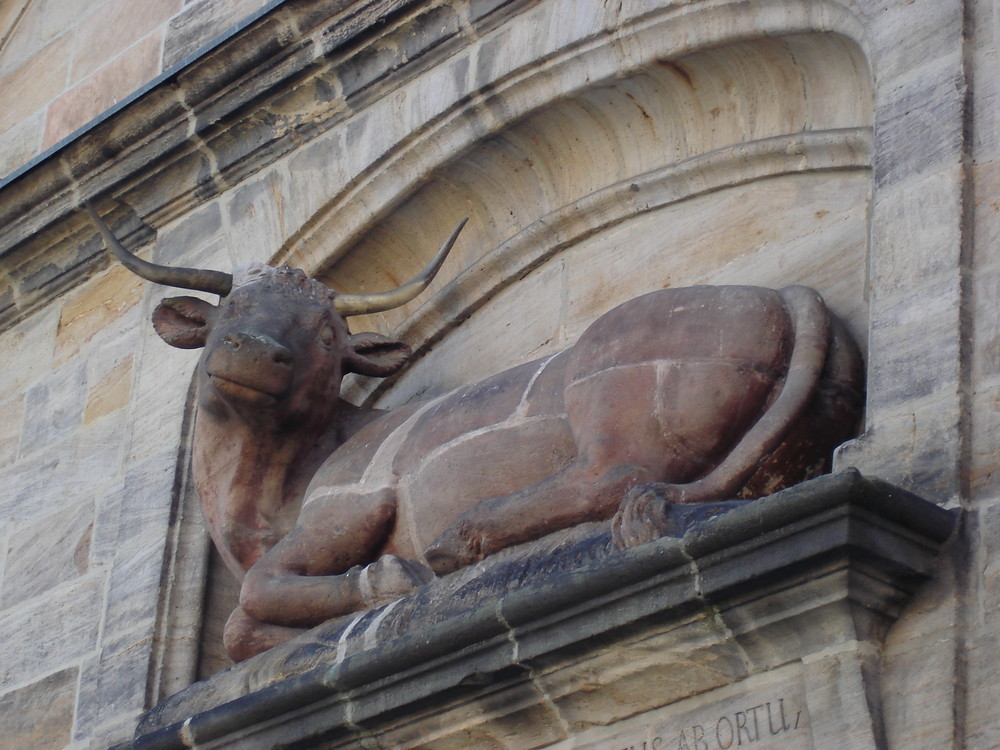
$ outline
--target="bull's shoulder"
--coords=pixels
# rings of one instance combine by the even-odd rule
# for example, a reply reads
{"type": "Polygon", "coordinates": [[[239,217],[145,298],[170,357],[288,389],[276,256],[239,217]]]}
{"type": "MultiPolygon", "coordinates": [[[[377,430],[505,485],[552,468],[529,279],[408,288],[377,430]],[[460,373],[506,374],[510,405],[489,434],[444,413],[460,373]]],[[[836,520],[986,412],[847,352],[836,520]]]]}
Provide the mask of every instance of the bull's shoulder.
{"type": "Polygon", "coordinates": [[[346,485],[360,482],[387,440],[421,409],[427,404],[419,402],[385,412],[368,423],[349,438],[327,458],[315,475],[313,484],[319,482],[329,485],[346,485]]]}
{"type": "Polygon", "coordinates": [[[569,376],[573,380],[580,368],[590,371],[623,365],[669,359],[742,361],[751,366],[758,364],[765,367],[784,358],[793,332],[787,309],[780,292],[770,289],[748,286],[698,286],[659,290],[627,301],[601,316],[584,332],[575,346],[569,376]]]}
{"type": "Polygon", "coordinates": [[[397,454],[395,469],[400,475],[413,471],[430,452],[460,438],[505,421],[512,416],[524,400],[525,394],[544,364],[544,360],[535,360],[502,372],[474,384],[460,388],[440,398],[419,417],[397,454]]]}

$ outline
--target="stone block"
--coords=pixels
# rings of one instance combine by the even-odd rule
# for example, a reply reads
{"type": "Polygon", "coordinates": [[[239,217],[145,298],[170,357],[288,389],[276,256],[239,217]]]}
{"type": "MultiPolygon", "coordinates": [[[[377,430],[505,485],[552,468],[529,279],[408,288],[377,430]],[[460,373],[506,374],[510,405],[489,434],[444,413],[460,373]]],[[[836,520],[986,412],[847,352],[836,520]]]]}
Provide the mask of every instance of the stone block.
{"type": "MultiPolygon", "coordinates": [[[[145,46],[157,30],[182,9],[182,0],[146,0],[140,4],[127,0],[108,0],[75,27],[75,45],[70,83],[74,84],[87,78],[106,64],[116,65],[120,60],[130,55],[136,46],[145,46]]],[[[160,70],[162,34],[156,34],[155,51],[155,65],[146,80],[153,78],[160,70]]]]}
{"type": "Polygon", "coordinates": [[[76,500],[68,502],[56,512],[15,528],[5,552],[3,587],[0,593],[0,608],[9,609],[23,601],[43,594],[56,586],[84,575],[88,571],[91,537],[94,521],[94,507],[91,501],[76,500]]]}
{"type": "Polygon", "coordinates": [[[4,644],[4,664],[0,674],[0,690],[32,681],[39,675],[60,669],[77,662],[97,646],[106,581],[104,577],[93,572],[66,585],[54,589],[46,596],[0,614],[0,638],[4,644]]]}
{"type": "MultiPolygon", "coordinates": [[[[996,273],[997,259],[997,250],[1000,246],[1000,189],[1000,154],[991,160],[978,164],[973,167],[973,179],[975,186],[974,206],[975,216],[973,242],[974,256],[978,262],[975,281],[984,272],[996,273]]],[[[1000,131],[1000,116],[998,116],[998,131],[1000,131]]]]}
{"type": "Polygon", "coordinates": [[[411,67],[414,61],[446,39],[458,33],[458,13],[449,6],[437,6],[415,15],[364,47],[338,66],[343,95],[350,103],[363,90],[370,87],[404,64],[411,67]]]}
{"type": "Polygon", "coordinates": [[[920,286],[895,297],[877,298],[872,304],[869,346],[868,379],[868,408],[881,410],[898,408],[903,404],[933,395],[955,394],[959,386],[960,344],[960,306],[961,290],[957,274],[947,273],[925,279],[920,286]]]}
{"type": "Polygon", "coordinates": [[[151,627],[139,628],[121,637],[104,640],[99,655],[84,664],[81,676],[81,687],[74,725],[74,738],[80,740],[93,739],[98,727],[121,723],[124,718],[132,721],[141,712],[145,698],[153,639],[151,627]]]}
{"type": "Polygon", "coordinates": [[[105,273],[96,278],[68,297],[61,307],[59,326],[57,333],[54,362],[57,366],[75,356],[96,336],[114,326],[117,321],[141,301],[146,282],[118,263],[113,263],[105,273]]]}
{"type": "Polygon", "coordinates": [[[138,462],[130,464],[124,478],[118,522],[118,547],[123,549],[134,544],[137,539],[148,537],[165,538],[169,524],[177,471],[177,456],[174,451],[162,448],[159,453],[138,462]]]}
{"type": "MultiPolygon", "coordinates": [[[[213,202],[203,208],[194,211],[184,216],[182,220],[173,223],[161,229],[155,243],[154,254],[155,262],[167,265],[181,265],[191,267],[208,267],[213,261],[218,264],[220,255],[218,246],[225,238],[222,228],[222,217],[219,202],[213,202]]],[[[216,270],[229,271],[233,269],[220,267],[216,270]]]]}
{"type": "Polygon", "coordinates": [[[935,173],[923,175],[879,191],[877,201],[873,207],[871,276],[870,283],[881,297],[920,299],[922,306],[926,293],[921,288],[931,279],[949,273],[956,274],[960,263],[964,206],[964,168],[956,165],[935,173]]]}
{"type": "Polygon", "coordinates": [[[876,120],[873,167],[875,185],[879,188],[904,182],[916,176],[960,165],[963,152],[963,114],[966,96],[966,82],[962,73],[962,57],[960,49],[940,60],[934,66],[921,70],[921,75],[909,79],[896,88],[887,90],[884,97],[876,100],[876,120]]]}
{"type": "Polygon", "coordinates": [[[20,449],[20,455],[27,456],[71,434],[81,425],[84,406],[86,402],[86,374],[82,363],[72,362],[52,372],[26,393],[25,417],[20,449]]]}
{"type": "Polygon", "coordinates": [[[956,728],[954,723],[955,687],[960,675],[954,638],[938,632],[910,640],[905,651],[887,650],[883,660],[884,668],[882,676],[882,709],[885,720],[886,747],[903,747],[952,748],[956,728]]]}
{"type": "MultiPolygon", "coordinates": [[[[155,77],[160,71],[160,52],[162,40],[160,34],[152,34],[127,50],[55,99],[49,106],[42,148],[49,147],[87,123],[155,77]]],[[[130,7],[145,8],[147,4],[130,4],[130,7]]]]}
{"type": "Polygon", "coordinates": [[[0,468],[13,463],[17,456],[24,414],[25,396],[19,395],[0,402],[0,414],[4,415],[0,423],[0,468]]]}
{"type": "Polygon", "coordinates": [[[59,467],[71,463],[73,446],[66,441],[30,458],[20,460],[3,470],[4,493],[0,493],[0,510],[6,523],[10,524],[23,523],[42,515],[51,507],[59,507],[60,503],[48,502],[68,487],[65,481],[58,473],[59,467]]]}
{"type": "Polygon", "coordinates": [[[285,190],[281,173],[271,170],[247,181],[240,187],[233,190],[225,207],[228,219],[230,254],[234,268],[250,262],[268,263],[280,247],[288,233],[284,214],[285,190]]]}
{"type": "Polygon", "coordinates": [[[61,0],[57,3],[42,2],[44,3],[25,2],[6,4],[13,11],[24,10],[15,34],[5,40],[4,53],[0,62],[0,71],[12,70],[25,60],[50,42],[61,36],[72,37],[71,29],[101,4],[92,0],[61,0]]]}
{"type": "Polygon", "coordinates": [[[961,46],[964,20],[961,8],[958,4],[931,0],[915,0],[901,5],[889,5],[875,14],[868,26],[871,32],[874,75],[888,89],[934,65],[939,58],[951,55],[961,46]]]}
{"type": "Polygon", "coordinates": [[[94,528],[92,533],[91,548],[91,561],[96,564],[107,565],[112,564],[118,546],[119,534],[119,521],[123,496],[123,488],[124,480],[113,484],[103,492],[99,493],[96,502],[94,528]]]}
{"type": "Polygon", "coordinates": [[[970,459],[971,463],[969,480],[972,497],[991,498],[997,490],[1000,479],[1000,445],[996,438],[1000,431],[1000,384],[994,380],[988,383],[982,383],[977,386],[971,409],[972,416],[971,435],[969,441],[970,459]]]}
{"type": "Polygon", "coordinates": [[[109,580],[109,590],[106,612],[104,616],[103,639],[116,638],[140,624],[150,628],[155,618],[161,583],[165,541],[164,536],[148,533],[128,540],[127,546],[121,546],[117,549],[109,580]]]}
{"type": "Polygon", "coordinates": [[[12,750],[19,748],[60,748],[68,745],[72,738],[72,726],[79,670],[74,667],[52,674],[27,686],[12,691],[0,697],[0,744],[12,750]]]}
{"type": "Polygon", "coordinates": [[[0,132],[5,132],[33,113],[47,105],[59,95],[64,89],[68,71],[72,39],[72,35],[63,35],[34,54],[19,67],[0,78],[0,90],[4,91],[5,105],[0,112],[0,132]]]}
{"type": "Polygon", "coordinates": [[[835,454],[834,469],[855,467],[873,476],[878,476],[923,496],[935,498],[943,504],[956,499],[960,491],[959,470],[961,463],[959,451],[959,415],[949,393],[940,398],[911,404],[893,412],[868,412],[865,434],[841,446],[835,454]]]}
{"type": "Polygon", "coordinates": [[[1000,696],[1000,685],[995,678],[995,672],[997,661],[1000,656],[1000,635],[993,633],[983,633],[968,640],[966,662],[968,671],[967,684],[975,687],[966,693],[964,725],[966,747],[986,748],[1000,746],[1000,721],[996,709],[1000,696]]]}
{"type": "Polygon", "coordinates": [[[174,152],[161,160],[162,166],[157,170],[155,179],[141,182],[134,187],[124,192],[121,197],[122,201],[132,207],[137,215],[144,216],[154,215],[164,208],[165,201],[169,198],[180,203],[203,202],[216,195],[220,189],[213,175],[213,168],[208,156],[201,152],[181,150],[180,153],[174,152]]]}
{"type": "Polygon", "coordinates": [[[36,112],[24,118],[15,125],[0,134],[0,180],[32,159],[41,149],[42,140],[45,118],[45,111],[40,109],[36,112]]]}
{"type": "MultiPolygon", "coordinates": [[[[287,225],[301,227],[320,210],[329,197],[338,194],[343,188],[347,181],[342,164],[342,156],[346,149],[343,129],[335,129],[318,137],[314,141],[299,148],[287,161],[287,190],[285,210],[287,225]]],[[[319,257],[313,268],[319,268],[319,257]]]]}
{"type": "Polygon", "coordinates": [[[84,425],[127,406],[129,402],[133,369],[133,357],[129,355],[109,369],[96,385],[90,388],[87,397],[87,403],[83,418],[84,425]]]}

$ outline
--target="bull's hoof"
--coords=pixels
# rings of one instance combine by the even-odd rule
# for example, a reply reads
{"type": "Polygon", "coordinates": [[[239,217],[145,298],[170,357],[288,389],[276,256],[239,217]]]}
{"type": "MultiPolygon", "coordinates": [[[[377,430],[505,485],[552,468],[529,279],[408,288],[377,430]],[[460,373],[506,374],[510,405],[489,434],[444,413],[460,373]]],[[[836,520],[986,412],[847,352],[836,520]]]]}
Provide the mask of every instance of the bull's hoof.
{"type": "Polygon", "coordinates": [[[418,588],[424,585],[434,578],[433,572],[417,561],[406,559],[388,553],[379,558],[373,563],[367,566],[360,579],[363,599],[368,608],[378,607],[412,593],[418,588]]]}
{"type": "Polygon", "coordinates": [[[635,486],[628,492],[612,520],[611,532],[614,543],[620,550],[647,543],[666,536],[681,537],[692,527],[750,502],[746,500],[705,501],[692,503],[683,486],[660,483],[651,483],[635,486]]]}
{"type": "Polygon", "coordinates": [[[425,550],[424,556],[430,566],[437,575],[442,576],[478,562],[484,557],[475,538],[463,529],[462,525],[458,524],[446,530],[425,550]]]}
{"type": "Polygon", "coordinates": [[[620,550],[647,543],[668,535],[674,535],[676,531],[672,518],[669,512],[668,486],[660,483],[650,483],[636,486],[629,490],[612,520],[611,530],[614,543],[620,550]]]}

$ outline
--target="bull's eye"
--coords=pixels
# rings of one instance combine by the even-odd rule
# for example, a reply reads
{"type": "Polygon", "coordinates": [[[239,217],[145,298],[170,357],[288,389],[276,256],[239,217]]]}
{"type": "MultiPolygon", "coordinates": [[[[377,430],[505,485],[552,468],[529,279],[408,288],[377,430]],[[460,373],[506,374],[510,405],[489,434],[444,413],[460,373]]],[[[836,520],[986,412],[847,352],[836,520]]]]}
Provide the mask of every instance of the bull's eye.
{"type": "Polygon", "coordinates": [[[329,324],[325,324],[321,329],[319,335],[320,340],[323,345],[328,347],[333,345],[335,338],[334,332],[332,328],[329,324]]]}

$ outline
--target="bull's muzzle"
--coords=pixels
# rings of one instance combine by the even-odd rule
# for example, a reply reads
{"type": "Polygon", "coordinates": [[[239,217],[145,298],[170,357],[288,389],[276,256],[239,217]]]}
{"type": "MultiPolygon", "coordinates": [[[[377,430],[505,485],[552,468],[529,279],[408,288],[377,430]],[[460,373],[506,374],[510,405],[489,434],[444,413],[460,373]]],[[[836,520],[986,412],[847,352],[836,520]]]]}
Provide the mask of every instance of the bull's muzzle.
{"type": "Polygon", "coordinates": [[[292,382],[294,358],[291,351],[266,334],[254,332],[230,332],[221,338],[208,354],[206,369],[212,384],[223,396],[237,401],[261,404],[272,403],[288,391],[292,382]]]}

